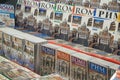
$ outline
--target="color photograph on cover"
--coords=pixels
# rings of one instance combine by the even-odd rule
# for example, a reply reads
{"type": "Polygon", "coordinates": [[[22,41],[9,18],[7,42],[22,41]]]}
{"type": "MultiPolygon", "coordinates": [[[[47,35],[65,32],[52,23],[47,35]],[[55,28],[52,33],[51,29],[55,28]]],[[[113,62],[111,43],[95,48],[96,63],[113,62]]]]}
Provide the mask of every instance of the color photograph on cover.
{"type": "Polygon", "coordinates": [[[34,12],[34,16],[37,16],[38,14],[38,9],[35,9],[34,12]]]}
{"type": "Polygon", "coordinates": [[[42,76],[50,74],[55,73],[55,49],[50,48],[45,46],[42,46],[41,49],[40,58],[41,56],[40,61],[40,75],[42,75],[42,76]]]}
{"type": "Polygon", "coordinates": [[[98,19],[94,19],[93,27],[100,29],[104,28],[103,27],[104,20],[100,19],[102,20],[98,19]]]}
{"type": "Polygon", "coordinates": [[[91,27],[93,22],[93,18],[89,18],[87,24],[87,26],[91,27]]]}
{"type": "Polygon", "coordinates": [[[21,4],[17,4],[16,6],[16,10],[21,10],[21,4]]]}
{"type": "Polygon", "coordinates": [[[75,24],[81,24],[82,17],[80,16],[73,15],[72,19],[72,23],[75,24]]]}
{"type": "Polygon", "coordinates": [[[108,70],[109,69],[105,67],[91,62],[89,62],[89,73],[88,71],[89,75],[89,77],[88,75],[89,80],[107,80],[108,76],[107,78],[108,70]],[[97,67],[97,68],[96,69],[96,67],[97,67]]]}
{"type": "Polygon", "coordinates": [[[115,31],[116,27],[116,23],[115,22],[111,22],[110,24],[109,31],[115,31]]]}
{"type": "Polygon", "coordinates": [[[25,6],[25,12],[27,13],[31,13],[31,7],[29,6],[25,6]]]}
{"type": "Polygon", "coordinates": [[[63,13],[61,12],[55,12],[55,18],[54,16],[55,20],[60,20],[60,22],[63,18],[63,13]]]}
{"type": "Polygon", "coordinates": [[[48,10],[42,9],[40,7],[39,11],[39,15],[42,16],[44,16],[45,18],[47,11],[48,10]]]}
{"type": "Polygon", "coordinates": [[[70,78],[70,55],[61,51],[58,50],[57,53],[57,63],[56,61],[57,65],[56,63],[57,67],[57,71],[56,72],[60,74],[62,76],[66,78],[66,80],[69,80],[70,78]]]}
{"type": "Polygon", "coordinates": [[[71,57],[71,79],[74,80],[87,80],[87,62],[76,57],[72,56],[71,57]]]}

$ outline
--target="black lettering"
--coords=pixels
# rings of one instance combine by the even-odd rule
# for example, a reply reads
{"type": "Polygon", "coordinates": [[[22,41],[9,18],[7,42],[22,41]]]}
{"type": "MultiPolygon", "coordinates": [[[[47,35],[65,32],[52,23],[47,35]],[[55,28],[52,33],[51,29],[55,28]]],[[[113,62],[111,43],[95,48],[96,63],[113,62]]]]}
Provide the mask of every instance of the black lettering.
{"type": "Polygon", "coordinates": [[[116,14],[115,12],[114,16],[117,20],[118,17],[117,12],[116,14]]]}
{"type": "Polygon", "coordinates": [[[62,9],[64,11],[68,11],[68,7],[67,6],[63,6],[62,9]]]}
{"type": "Polygon", "coordinates": [[[101,17],[104,13],[104,11],[100,11],[99,13],[99,17],[101,17]]]}
{"type": "Polygon", "coordinates": [[[57,9],[58,11],[71,12],[72,11],[72,7],[70,6],[65,6],[57,5],[57,9]]]}
{"type": "Polygon", "coordinates": [[[45,8],[45,3],[41,3],[40,5],[42,6],[39,8],[45,8]]]}
{"type": "Polygon", "coordinates": [[[50,4],[46,4],[46,7],[47,9],[51,7],[50,4]]]}
{"type": "Polygon", "coordinates": [[[112,18],[112,12],[106,12],[106,17],[104,18],[112,18]]]}
{"type": "Polygon", "coordinates": [[[53,9],[54,8],[54,4],[51,4],[51,8],[53,9]]]}
{"type": "Polygon", "coordinates": [[[80,14],[80,10],[82,10],[80,8],[76,8],[76,14],[80,14]]]}
{"type": "Polygon", "coordinates": [[[89,9],[88,15],[93,15],[93,12],[90,10],[89,9]]]}
{"type": "Polygon", "coordinates": [[[87,14],[88,10],[87,12],[87,9],[82,9],[81,12],[83,14],[87,14]]]}
{"type": "Polygon", "coordinates": [[[69,6],[68,10],[69,9],[68,11],[72,12],[72,7],[69,6]]]}
{"type": "Polygon", "coordinates": [[[59,11],[60,10],[61,12],[61,5],[57,5],[57,10],[59,11]]]}

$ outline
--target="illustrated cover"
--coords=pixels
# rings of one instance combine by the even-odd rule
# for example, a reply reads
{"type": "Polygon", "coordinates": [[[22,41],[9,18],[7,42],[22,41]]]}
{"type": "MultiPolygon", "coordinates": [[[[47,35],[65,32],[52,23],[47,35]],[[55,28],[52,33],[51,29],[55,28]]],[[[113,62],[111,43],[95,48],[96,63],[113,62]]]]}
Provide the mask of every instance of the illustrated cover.
{"type": "Polygon", "coordinates": [[[87,80],[87,62],[86,61],[73,56],[71,56],[71,79],[74,80],[87,80]]]}
{"type": "Polygon", "coordinates": [[[65,78],[65,80],[69,80],[70,78],[70,54],[65,53],[59,50],[57,50],[57,59],[56,63],[57,69],[56,67],[56,72],[65,78]]]}
{"type": "Polygon", "coordinates": [[[50,74],[55,73],[55,58],[56,50],[52,48],[50,48],[46,46],[42,46],[41,49],[41,51],[40,58],[41,56],[40,61],[40,75],[42,75],[42,76],[50,74]]]}
{"type": "Polygon", "coordinates": [[[89,73],[88,71],[89,75],[89,78],[88,76],[89,80],[98,80],[96,79],[107,80],[108,79],[107,74],[108,76],[108,68],[104,66],[98,64],[92,63],[94,62],[89,62],[89,73]]]}

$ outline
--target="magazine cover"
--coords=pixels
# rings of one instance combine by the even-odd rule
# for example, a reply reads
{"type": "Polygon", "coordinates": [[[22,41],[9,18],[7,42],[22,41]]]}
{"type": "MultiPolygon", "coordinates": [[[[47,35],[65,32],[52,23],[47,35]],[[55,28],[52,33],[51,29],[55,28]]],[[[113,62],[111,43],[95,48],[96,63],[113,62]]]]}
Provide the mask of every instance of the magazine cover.
{"type": "MultiPolygon", "coordinates": [[[[71,80],[87,80],[87,61],[81,59],[77,57],[71,56],[71,80]]],[[[79,53],[78,52],[78,54],[79,54],[79,53]]]]}
{"type": "Polygon", "coordinates": [[[70,78],[70,54],[63,52],[59,50],[57,50],[57,59],[56,63],[57,69],[56,67],[56,72],[65,78],[65,80],[69,80],[70,78]]]}
{"type": "Polygon", "coordinates": [[[15,10],[16,14],[15,13],[16,17],[16,27],[17,29],[21,29],[21,28],[27,31],[27,32],[31,31],[35,31],[36,28],[38,28],[38,24],[41,20],[42,21],[48,17],[50,20],[50,15],[52,18],[51,17],[51,21],[53,17],[51,14],[53,11],[53,9],[55,5],[54,3],[51,3],[43,1],[32,0],[28,0],[22,1],[23,0],[18,0],[16,7],[16,12],[15,10]],[[31,16],[33,17],[30,17],[31,16]]]}
{"type": "Polygon", "coordinates": [[[39,10],[39,16],[43,18],[44,20],[47,16],[48,17],[52,20],[53,20],[53,12],[55,8],[55,3],[43,1],[38,2],[40,3],[39,10]]]}
{"type": "Polygon", "coordinates": [[[40,58],[41,56],[40,61],[40,75],[42,76],[47,75],[53,73],[55,73],[55,58],[56,50],[54,48],[46,47],[48,46],[43,46],[41,47],[41,51],[40,58]]]}
{"type": "Polygon", "coordinates": [[[24,66],[34,71],[35,65],[35,48],[36,48],[34,43],[33,43],[29,41],[25,40],[25,46],[24,51],[24,55],[25,61],[24,59],[25,63],[24,61],[24,66]]]}
{"type": "Polygon", "coordinates": [[[3,35],[3,53],[5,56],[7,58],[11,60],[12,59],[11,48],[11,36],[5,33],[3,35]]]}
{"type": "Polygon", "coordinates": [[[107,77],[108,73],[108,68],[99,64],[93,63],[94,62],[89,62],[89,73],[88,71],[89,75],[89,77],[88,75],[89,80],[98,80],[96,79],[107,80],[108,79],[108,75],[107,77]]]}
{"type": "Polygon", "coordinates": [[[88,17],[93,17],[95,13],[95,9],[84,7],[83,6],[76,6],[74,8],[73,16],[72,16],[72,25],[75,26],[75,27],[82,24],[82,23],[86,22],[88,17]],[[83,17],[86,17],[85,19],[83,19],[83,17]],[[85,21],[84,20],[85,20],[85,21]],[[84,22],[83,21],[84,21],[84,22]]]}
{"type": "Polygon", "coordinates": [[[75,8],[71,5],[69,5],[62,3],[57,3],[55,8],[54,11],[54,22],[55,24],[60,23],[66,20],[71,26],[71,20],[72,16],[71,18],[73,12],[73,8],[75,8]]]}
{"type": "Polygon", "coordinates": [[[14,28],[15,24],[14,10],[14,6],[12,5],[4,4],[0,4],[0,26],[3,27],[10,27],[14,28]]]}
{"type": "Polygon", "coordinates": [[[29,29],[27,30],[31,29],[29,30],[33,29],[34,31],[34,28],[35,24],[34,24],[36,21],[34,14],[34,10],[35,11],[35,15],[37,15],[36,9],[37,7],[34,3],[34,7],[31,3],[35,2],[33,1],[35,0],[28,0],[22,1],[24,0],[18,0],[17,5],[16,3],[16,8],[15,13],[16,11],[15,17],[16,15],[16,21],[15,28],[20,29],[29,29]]]}
{"type": "Polygon", "coordinates": [[[21,37],[21,39],[17,37],[13,36],[12,37],[12,49],[11,47],[12,59],[13,61],[17,62],[17,63],[22,65],[24,61],[23,50],[23,39],[21,37]]]}

